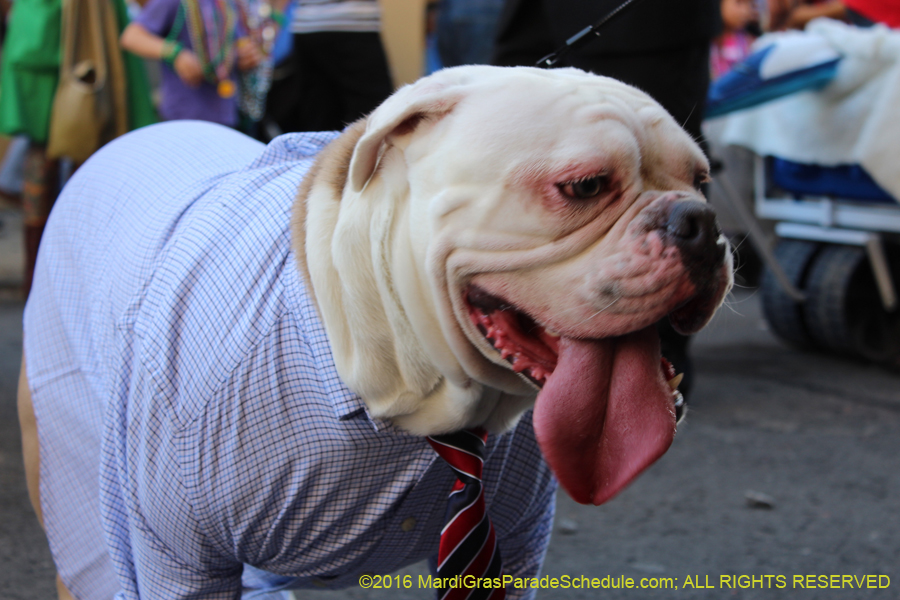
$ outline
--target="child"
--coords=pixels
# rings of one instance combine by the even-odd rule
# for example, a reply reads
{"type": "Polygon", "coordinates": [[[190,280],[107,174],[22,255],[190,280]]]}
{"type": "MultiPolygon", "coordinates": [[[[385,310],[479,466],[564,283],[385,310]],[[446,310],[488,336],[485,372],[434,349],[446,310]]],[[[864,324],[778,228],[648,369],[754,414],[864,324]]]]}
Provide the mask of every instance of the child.
{"type": "Polygon", "coordinates": [[[721,12],[723,24],[723,32],[712,42],[710,57],[711,76],[714,81],[728,71],[737,63],[744,59],[750,52],[750,47],[754,39],[746,30],[748,26],[756,21],[758,17],[755,0],[721,0],[721,12]]]}
{"type": "Polygon", "coordinates": [[[234,127],[238,125],[237,84],[238,71],[248,71],[263,62],[264,56],[257,43],[245,35],[239,0],[150,0],[123,33],[120,40],[123,48],[145,58],[162,61],[160,114],[164,120],[185,119],[200,119],[234,127]]]}

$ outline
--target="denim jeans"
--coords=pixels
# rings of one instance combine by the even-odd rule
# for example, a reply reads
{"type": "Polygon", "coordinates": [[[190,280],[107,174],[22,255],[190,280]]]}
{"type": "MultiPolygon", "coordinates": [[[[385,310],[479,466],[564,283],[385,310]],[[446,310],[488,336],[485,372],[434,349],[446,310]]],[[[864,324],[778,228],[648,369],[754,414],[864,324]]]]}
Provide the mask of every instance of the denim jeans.
{"type": "Polygon", "coordinates": [[[441,0],[439,9],[437,25],[437,47],[443,67],[448,67],[469,64],[489,64],[493,47],[496,25],[504,0],[441,0]]]}

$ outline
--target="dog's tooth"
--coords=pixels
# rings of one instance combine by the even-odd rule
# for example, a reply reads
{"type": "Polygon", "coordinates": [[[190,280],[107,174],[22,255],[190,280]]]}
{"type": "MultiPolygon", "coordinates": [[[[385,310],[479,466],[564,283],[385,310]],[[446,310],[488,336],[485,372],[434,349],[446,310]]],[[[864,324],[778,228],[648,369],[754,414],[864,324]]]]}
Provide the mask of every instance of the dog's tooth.
{"type": "Polygon", "coordinates": [[[680,373],[667,382],[671,390],[676,390],[683,379],[684,375],[683,373],[680,373]]]}
{"type": "Polygon", "coordinates": [[[545,328],[545,332],[552,337],[556,337],[557,338],[561,336],[562,335],[558,332],[554,330],[547,328],[545,328]]]}

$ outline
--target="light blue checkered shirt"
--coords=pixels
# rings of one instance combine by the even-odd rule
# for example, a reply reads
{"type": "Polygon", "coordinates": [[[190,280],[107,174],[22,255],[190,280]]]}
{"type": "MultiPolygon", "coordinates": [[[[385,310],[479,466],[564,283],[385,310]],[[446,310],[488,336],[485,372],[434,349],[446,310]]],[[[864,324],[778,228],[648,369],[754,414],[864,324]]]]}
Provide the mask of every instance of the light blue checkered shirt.
{"type": "MultiPolygon", "coordinates": [[[[77,171],[53,210],[41,247],[35,285],[25,313],[25,350],[41,440],[42,499],[48,536],[62,578],[82,598],[235,598],[254,589],[356,586],[362,573],[384,574],[436,554],[446,501],[455,476],[424,441],[368,416],[364,404],[338,378],[324,329],[296,267],[290,245],[289,216],[296,190],[316,154],[336,133],[283,135],[266,147],[227,128],[198,122],[175,122],[141,129],[110,144],[77,171]]],[[[485,473],[487,503],[498,533],[506,572],[518,577],[538,575],[550,534],[555,485],[534,441],[530,413],[511,434],[490,437],[485,473]]],[[[509,598],[527,597],[512,589],[509,598]]]]}

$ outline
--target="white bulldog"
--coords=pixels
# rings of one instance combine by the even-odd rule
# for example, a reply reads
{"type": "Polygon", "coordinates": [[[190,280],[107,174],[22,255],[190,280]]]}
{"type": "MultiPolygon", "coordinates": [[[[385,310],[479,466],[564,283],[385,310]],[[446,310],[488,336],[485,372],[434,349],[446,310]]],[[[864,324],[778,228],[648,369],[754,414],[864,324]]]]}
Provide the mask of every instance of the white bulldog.
{"type": "MultiPolygon", "coordinates": [[[[652,98],[619,82],[578,71],[463,67],[439,72],[397,92],[365,120],[352,125],[309,164],[325,133],[282,138],[266,148],[242,135],[208,124],[165,124],[122,137],[79,169],[51,216],[25,320],[26,347],[19,401],[29,486],[39,517],[41,492],[47,491],[44,514],[60,571],[78,590],[118,589],[106,547],[84,548],[84,539],[112,538],[121,582],[136,587],[135,563],[160,580],[182,559],[201,585],[216,585],[222,570],[204,564],[205,522],[184,509],[193,502],[214,502],[209,519],[235,537],[232,561],[248,561],[244,551],[273,528],[288,527],[281,564],[259,559],[262,568],[358,578],[355,552],[381,542],[395,549],[386,524],[397,515],[357,509],[383,494],[382,484],[404,493],[372,505],[400,504],[410,488],[444,496],[443,471],[420,473],[435,456],[419,437],[474,427],[507,432],[534,405],[534,432],[550,467],[575,501],[600,504],[612,497],[669,448],[676,428],[677,377],[660,353],[655,323],[667,315],[681,332],[692,333],[707,323],[732,284],[731,255],[697,186],[708,177],[708,164],[698,146],[652,98]],[[407,432],[379,433],[344,414],[321,400],[325,377],[314,390],[302,370],[320,358],[318,346],[290,328],[304,322],[310,287],[340,380],[366,404],[369,417],[388,419],[407,432]],[[345,462],[316,454],[316,426],[305,409],[326,411],[345,462]],[[331,539],[343,545],[343,564],[298,564],[304,549],[331,539]],[[333,517],[332,491],[354,509],[351,517],[370,519],[349,532],[331,522],[300,522],[333,517]],[[278,452],[242,452],[243,426],[278,452]],[[396,482],[361,477],[360,470],[386,470],[408,458],[396,482]],[[296,419],[263,420],[270,406],[302,411],[296,419]],[[289,262],[288,209],[302,178],[289,230],[298,269],[289,262]],[[304,498],[277,512],[283,485],[304,498]],[[158,524],[156,528],[126,528],[138,517],[158,524]],[[192,486],[202,478],[211,491],[194,498],[192,486]],[[132,545],[165,558],[133,557],[132,545]],[[257,474],[279,473],[277,486],[257,474]],[[244,475],[244,486],[219,484],[244,475]],[[103,222],[95,236],[78,233],[103,222]],[[248,489],[262,500],[249,503],[248,489]]],[[[541,490],[550,479],[532,454],[520,454],[502,475],[522,483],[521,469],[531,469],[541,490]]],[[[432,496],[409,501],[419,508],[436,506],[432,496]]],[[[525,507],[545,518],[553,505],[525,507]]],[[[530,432],[517,438],[529,451],[534,447],[530,432]]],[[[542,556],[543,537],[529,550],[542,556]]]]}
{"type": "Polygon", "coordinates": [[[710,169],[701,149],[653,99],[618,81],[575,70],[504,69],[472,66],[445,70],[397,91],[365,121],[354,125],[323,154],[303,187],[294,212],[293,237],[301,269],[309,274],[341,377],[363,398],[374,416],[388,418],[414,434],[428,435],[477,426],[504,432],[535,402],[535,427],[542,450],[562,485],[578,502],[604,503],[667,450],[673,438],[676,422],[670,373],[662,366],[654,323],[667,315],[681,333],[694,333],[707,323],[732,285],[731,254],[699,190],[710,169]]]}

